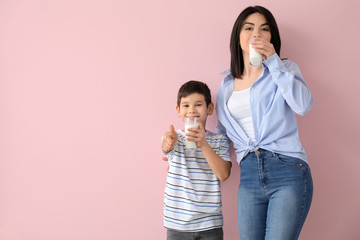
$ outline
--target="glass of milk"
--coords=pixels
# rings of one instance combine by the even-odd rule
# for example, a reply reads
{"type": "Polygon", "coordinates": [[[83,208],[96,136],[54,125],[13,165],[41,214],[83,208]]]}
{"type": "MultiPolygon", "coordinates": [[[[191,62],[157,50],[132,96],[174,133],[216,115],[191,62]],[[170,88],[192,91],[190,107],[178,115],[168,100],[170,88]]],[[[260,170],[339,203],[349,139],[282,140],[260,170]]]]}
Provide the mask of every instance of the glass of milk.
{"type": "Polygon", "coordinates": [[[253,40],[254,39],[250,40],[249,47],[249,57],[250,65],[255,66],[253,67],[257,67],[261,66],[262,62],[262,55],[254,50],[254,49],[251,45],[251,43],[253,40]]]}
{"type": "MultiPolygon", "coordinates": [[[[199,128],[199,125],[197,121],[198,120],[200,119],[197,117],[186,117],[184,118],[185,126],[185,134],[189,133],[190,131],[187,129],[192,128],[199,128]]],[[[188,148],[197,148],[197,146],[196,142],[192,141],[188,141],[186,138],[186,142],[185,147],[188,148]]]]}

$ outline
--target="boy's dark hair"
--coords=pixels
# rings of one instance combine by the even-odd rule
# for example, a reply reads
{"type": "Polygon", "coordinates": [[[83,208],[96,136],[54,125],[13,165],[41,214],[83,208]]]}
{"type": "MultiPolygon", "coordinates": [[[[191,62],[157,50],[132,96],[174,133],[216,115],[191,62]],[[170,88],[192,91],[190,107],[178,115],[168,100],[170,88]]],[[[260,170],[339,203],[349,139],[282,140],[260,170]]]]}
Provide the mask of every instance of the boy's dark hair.
{"type": "Polygon", "coordinates": [[[203,95],[205,99],[206,104],[207,108],[211,102],[211,95],[210,90],[206,84],[202,82],[193,80],[187,82],[181,86],[178,92],[177,99],[177,106],[180,107],[181,99],[181,98],[189,96],[189,95],[194,93],[198,93],[203,95]]]}
{"type": "Polygon", "coordinates": [[[275,19],[272,14],[269,10],[261,6],[250,6],[243,10],[238,17],[234,24],[233,29],[231,35],[230,43],[231,61],[231,72],[234,78],[239,78],[242,74],[244,69],[244,65],[242,51],[240,44],[239,38],[240,32],[246,18],[250,15],[254,13],[259,13],[263,15],[268,22],[271,34],[271,41],[278,56],[280,57],[281,42],[280,35],[275,19]]]}

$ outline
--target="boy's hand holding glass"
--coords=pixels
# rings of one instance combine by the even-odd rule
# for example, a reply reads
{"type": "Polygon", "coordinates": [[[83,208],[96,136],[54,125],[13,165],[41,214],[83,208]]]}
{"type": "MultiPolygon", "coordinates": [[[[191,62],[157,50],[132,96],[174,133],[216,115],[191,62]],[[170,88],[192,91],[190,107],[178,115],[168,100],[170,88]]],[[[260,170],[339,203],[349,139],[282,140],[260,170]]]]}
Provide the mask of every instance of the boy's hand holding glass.
{"type": "Polygon", "coordinates": [[[171,151],[175,146],[177,142],[177,134],[175,130],[173,125],[170,125],[170,131],[165,133],[163,136],[161,143],[161,147],[163,151],[167,153],[171,151]]]}
{"type": "Polygon", "coordinates": [[[198,120],[197,121],[198,125],[199,123],[199,128],[189,128],[188,131],[190,132],[186,133],[187,139],[189,141],[193,141],[197,143],[197,147],[201,149],[204,146],[208,144],[206,139],[205,136],[205,129],[203,124],[198,120]]]}

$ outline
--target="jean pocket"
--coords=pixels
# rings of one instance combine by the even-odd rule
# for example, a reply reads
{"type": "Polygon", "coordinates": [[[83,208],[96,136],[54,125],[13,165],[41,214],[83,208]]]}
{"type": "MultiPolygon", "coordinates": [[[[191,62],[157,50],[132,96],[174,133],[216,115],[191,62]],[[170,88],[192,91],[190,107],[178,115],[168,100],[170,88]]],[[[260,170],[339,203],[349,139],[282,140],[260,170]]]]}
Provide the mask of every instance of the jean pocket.
{"type": "Polygon", "coordinates": [[[276,154],[276,156],[277,160],[283,164],[294,166],[298,166],[301,167],[305,165],[306,167],[306,163],[302,160],[298,158],[285,155],[281,154],[276,154]]]}

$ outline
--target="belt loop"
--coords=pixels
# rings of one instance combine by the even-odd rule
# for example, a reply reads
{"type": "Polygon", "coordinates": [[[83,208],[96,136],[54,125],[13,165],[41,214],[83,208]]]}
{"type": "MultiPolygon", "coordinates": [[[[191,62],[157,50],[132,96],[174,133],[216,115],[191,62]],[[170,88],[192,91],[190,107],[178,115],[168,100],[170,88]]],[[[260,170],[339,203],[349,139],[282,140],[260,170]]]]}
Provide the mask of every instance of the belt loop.
{"type": "Polygon", "coordinates": [[[273,157],[275,157],[276,159],[277,155],[275,152],[274,152],[272,152],[273,157]]]}

